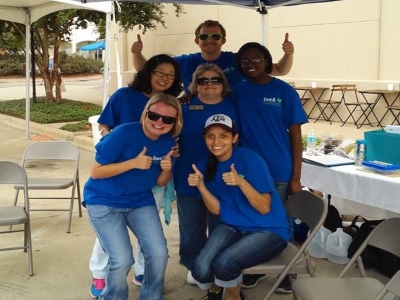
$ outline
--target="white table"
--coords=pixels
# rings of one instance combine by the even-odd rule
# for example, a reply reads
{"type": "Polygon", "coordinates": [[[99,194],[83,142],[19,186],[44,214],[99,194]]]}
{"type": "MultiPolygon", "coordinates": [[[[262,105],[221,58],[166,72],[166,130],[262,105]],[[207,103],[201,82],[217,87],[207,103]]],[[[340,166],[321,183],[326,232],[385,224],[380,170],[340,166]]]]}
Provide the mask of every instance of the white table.
{"type": "MultiPolygon", "coordinates": [[[[390,177],[374,173],[367,172],[362,170],[358,167],[351,165],[331,167],[322,167],[302,162],[302,174],[301,181],[304,186],[338,197],[375,208],[377,208],[400,214],[400,177],[390,177]]],[[[358,214],[364,214],[361,212],[355,212],[358,214]]]]}

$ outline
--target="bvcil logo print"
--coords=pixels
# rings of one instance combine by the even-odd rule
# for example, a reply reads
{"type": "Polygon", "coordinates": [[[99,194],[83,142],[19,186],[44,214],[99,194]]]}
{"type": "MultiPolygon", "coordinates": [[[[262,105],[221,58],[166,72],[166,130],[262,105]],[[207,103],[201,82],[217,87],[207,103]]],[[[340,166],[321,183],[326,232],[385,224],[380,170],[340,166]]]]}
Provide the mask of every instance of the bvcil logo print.
{"type": "Polygon", "coordinates": [[[272,105],[281,106],[282,102],[282,99],[273,97],[274,98],[270,98],[264,97],[264,101],[263,99],[264,104],[268,105],[272,105]]]}

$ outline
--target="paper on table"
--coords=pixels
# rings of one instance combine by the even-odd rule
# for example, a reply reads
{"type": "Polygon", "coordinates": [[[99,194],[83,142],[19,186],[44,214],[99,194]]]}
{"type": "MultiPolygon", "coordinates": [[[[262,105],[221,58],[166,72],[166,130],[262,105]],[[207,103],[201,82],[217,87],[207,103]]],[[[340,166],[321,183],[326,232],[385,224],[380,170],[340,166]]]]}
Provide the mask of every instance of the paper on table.
{"type": "Polygon", "coordinates": [[[354,160],[346,158],[336,155],[326,155],[322,154],[318,155],[310,155],[304,152],[303,153],[303,162],[304,162],[321,166],[325,166],[329,167],[334,166],[347,165],[354,164],[354,160]]]}

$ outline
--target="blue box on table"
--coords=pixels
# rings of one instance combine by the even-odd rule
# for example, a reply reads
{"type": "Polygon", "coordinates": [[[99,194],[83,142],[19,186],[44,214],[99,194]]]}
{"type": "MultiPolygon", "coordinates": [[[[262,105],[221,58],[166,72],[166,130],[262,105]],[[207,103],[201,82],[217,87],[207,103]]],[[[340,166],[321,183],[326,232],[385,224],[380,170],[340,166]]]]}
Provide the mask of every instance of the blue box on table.
{"type": "Polygon", "coordinates": [[[368,131],[364,132],[364,138],[367,142],[366,160],[370,161],[375,160],[400,165],[400,134],[392,133],[385,132],[383,129],[378,130],[368,131]]]}

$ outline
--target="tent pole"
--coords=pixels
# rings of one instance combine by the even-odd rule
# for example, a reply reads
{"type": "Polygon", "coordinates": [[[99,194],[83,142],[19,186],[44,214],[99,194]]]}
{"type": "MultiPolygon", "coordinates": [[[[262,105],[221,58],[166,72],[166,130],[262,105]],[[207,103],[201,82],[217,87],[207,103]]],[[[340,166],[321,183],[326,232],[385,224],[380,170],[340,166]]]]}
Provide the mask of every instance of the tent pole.
{"type": "Polygon", "coordinates": [[[257,9],[257,13],[258,11],[260,15],[260,25],[261,27],[260,31],[261,35],[260,40],[260,44],[267,47],[265,38],[266,34],[266,16],[268,13],[268,11],[267,11],[264,3],[259,2],[259,8],[257,9]]]}
{"type": "Polygon", "coordinates": [[[25,31],[25,35],[26,39],[25,43],[26,59],[26,63],[25,61],[26,67],[26,99],[25,110],[26,108],[25,117],[25,137],[26,139],[30,139],[30,79],[30,53],[29,49],[30,41],[30,13],[28,9],[26,9],[25,31]]]}
{"type": "Polygon", "coordinates": [[[110,46],[110,36],[111,16],[111,12],[110,12],[106,14],[106,24],[105,45],[105,51],[104,70],[104,74],[103,95],[103,110],[106,105],[108,101],[108,93],[109,73],[109,66],[110,46]]]}

